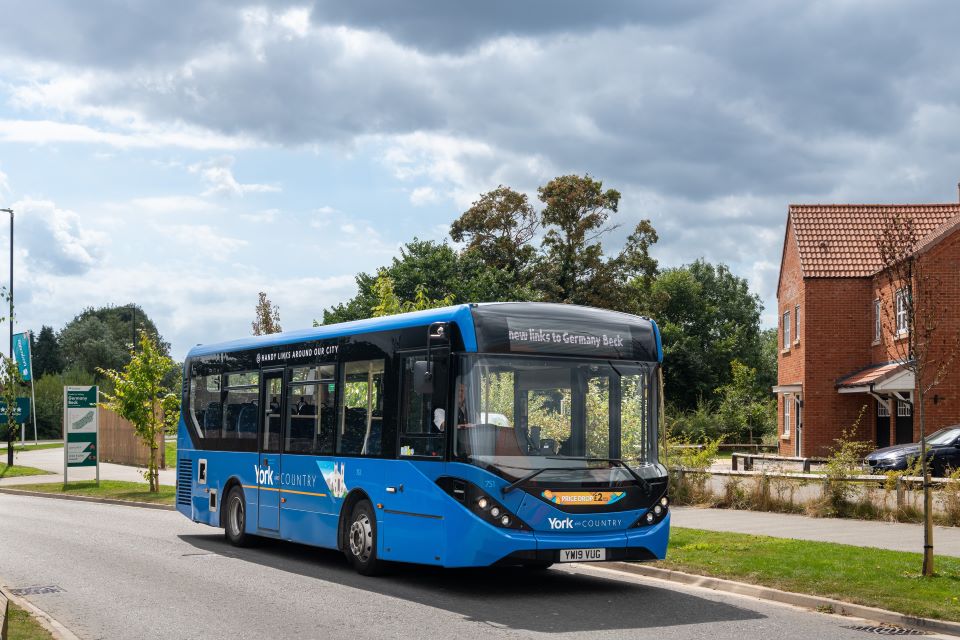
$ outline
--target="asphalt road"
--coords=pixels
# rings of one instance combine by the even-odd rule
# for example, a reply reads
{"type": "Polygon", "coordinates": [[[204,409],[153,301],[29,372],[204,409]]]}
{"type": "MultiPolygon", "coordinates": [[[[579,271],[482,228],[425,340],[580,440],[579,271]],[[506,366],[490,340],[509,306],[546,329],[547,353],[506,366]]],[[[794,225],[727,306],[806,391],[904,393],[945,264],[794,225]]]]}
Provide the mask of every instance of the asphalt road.
{"type": "Polygon", "coordinates": [[[774,637],[779,640],[821,638],[865,639],[870,635],[847,628],[856,621],[706,590],[673,585],[586,565],[568,565],[540,573],[521,570],[444,570],[400,565],[387,577],[367,578],[354,574],[340,553],[269,541],[249,550],[227,546],[221,531],[189,522],[176,512],[0,494],[0,581],[12,588],[55,586],[62,590],[26,597],[82,638],[305,638],[494,638],[501,637],[708,638],[715,640],[774,637]]]}

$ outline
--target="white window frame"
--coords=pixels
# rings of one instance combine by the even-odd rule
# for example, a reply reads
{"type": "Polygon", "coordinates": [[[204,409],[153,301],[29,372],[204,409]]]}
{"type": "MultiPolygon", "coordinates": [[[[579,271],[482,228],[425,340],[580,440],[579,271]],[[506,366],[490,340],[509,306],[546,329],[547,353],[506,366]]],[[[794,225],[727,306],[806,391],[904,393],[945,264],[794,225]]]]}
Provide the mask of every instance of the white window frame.
{"type": "Polygon", "coordinates": [[[793,394],[783,394],[783,401],[784,405],[783,414],[783,437],[788,438],[791,432],[791,407],[794,402],[793,394]]]}
{"type": "Polygon", "coordinates": [[[901,336],[907,334],[909,330],[908,321],[908,306],[907,302],[908,292],[908,288],[901,288],[896,291],[895,298],[895,316],[896,332],[897,336],[901,336]]]}
{"type": "Polygon", "coordinates": [[[881,310],[881,300],[878,298],[874,300],[874,343],[878,343],[881,341],[882,333],[881,310]]]}
{"type": "Polygon", "coordinates": [[[897,417],[912,417],[912,408],[910,403],[901,400],[897,400],[897,417]]]}
{"type": "Polygon", "coordinates": [[[799,344],[800,342],[801,317],[800,310],[800,306],[796,305],[794,309],[795,318],[794,319],[795,326],[794,328],[795,332],[794,341],[795,344],[799,344]]]}
{"type": "Polygon", "coordinates": [[[877,416],[881,418],[889,418],[890,416],[889,406],[887,402],[882,402],[878,400],[877,403],[877,416]]]}
{"type": "Polygon", "coordinates": [[[790,311],[788,310],[783,313],[782,320],[783,342],[783,350],[789,350],[790,346],[791,331],[790,320],[790,311]]]}

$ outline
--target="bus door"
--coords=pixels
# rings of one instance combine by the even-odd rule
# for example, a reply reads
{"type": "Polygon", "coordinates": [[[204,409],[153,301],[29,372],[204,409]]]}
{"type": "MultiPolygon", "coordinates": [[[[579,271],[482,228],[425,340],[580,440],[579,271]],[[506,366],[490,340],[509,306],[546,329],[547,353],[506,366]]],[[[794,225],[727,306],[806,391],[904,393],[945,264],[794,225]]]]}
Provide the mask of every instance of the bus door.
{"type": "Polygon", "coordinates": [[[279,532],[280,480],[281,467],[282,413],[284,399],[283,388],[284,369],[262,371],[262,379],[260,405],[262,407],[258,443],[259,461],[257,474],[258,498],[258,528],[279,532]]]}

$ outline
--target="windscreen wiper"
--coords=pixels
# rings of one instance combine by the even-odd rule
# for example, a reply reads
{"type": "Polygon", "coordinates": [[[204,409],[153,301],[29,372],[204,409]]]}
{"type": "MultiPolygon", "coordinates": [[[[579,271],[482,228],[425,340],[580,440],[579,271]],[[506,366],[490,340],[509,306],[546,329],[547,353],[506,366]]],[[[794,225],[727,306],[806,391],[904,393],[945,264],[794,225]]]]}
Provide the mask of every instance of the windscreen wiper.
{"type": "Polygon", "coordinates": [[[604,458],[582,457],[552,456],[547,456],[548,459],[567,460],[577,460],[589,462],[606,462],[621,466],[637,481],[648,496],[652,495],[652,488],[649,482],[637,473],[627,464],[622,459],[604,458]]]}

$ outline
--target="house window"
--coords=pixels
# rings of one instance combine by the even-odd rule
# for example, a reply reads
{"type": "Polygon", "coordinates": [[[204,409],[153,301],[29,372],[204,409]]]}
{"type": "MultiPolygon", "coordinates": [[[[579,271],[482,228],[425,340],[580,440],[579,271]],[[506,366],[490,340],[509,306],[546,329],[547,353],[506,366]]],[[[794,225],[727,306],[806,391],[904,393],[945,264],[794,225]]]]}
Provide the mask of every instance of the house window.
{"type": "Polygon", "coordinates": [[[801,306],[797,305],[794,310],[795,318],[795,333],[794,340],[797,345],[800,341],[800,332],[801,322],[800,307],[801,306]]]}
{"type": "Polygon", "coordinates": [[[897,406],[897,417],[910,417],[912,414],[912,408],[910,403],[903,401],[898,401],[897,406]]]}
{"type": "Polygon", "coordinates": [[[890,415],[889,405],[885,402],[878,401],[877,402],[877,416],[882,418],[885,417],[889,417],[890,415]]]}
{"type": "Polygon", "coordinates": [[[881,301],[878,299],[874,301],[874,342],[880,343],[881,338],[882,327],[881,322],[881,301]]]}
{"type": "Polygon", "coordinates": [[[896,291],[896,302],[895,306],[896,314],[896,329],[897,335],[908,333],[908,301],[909,292],[905,287],[896,291]]]}
{"type": "Polygon", "coordinates": [[[793,396],[784,393],[783,398],[783,436],[787,438],[790,434],[791,422],[791,407],[793,403],[793,396]]]}
{"type": "Polygon", "coordinates": [[[782,329],[783,331],[783,349],[789,349],[790,345],[790,335],[791,331],[790,320],[790,312],[786,311],[783,315],[782,329]]]}

